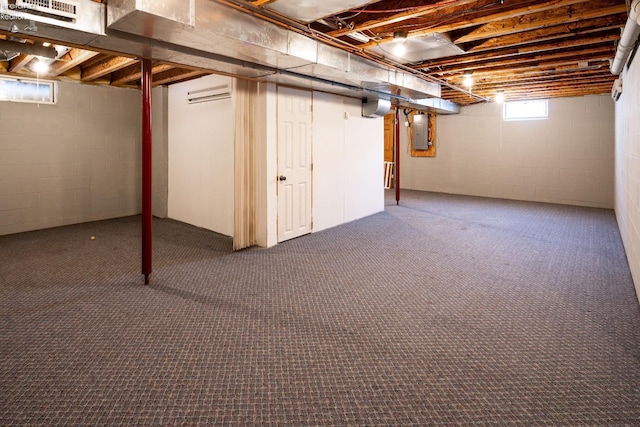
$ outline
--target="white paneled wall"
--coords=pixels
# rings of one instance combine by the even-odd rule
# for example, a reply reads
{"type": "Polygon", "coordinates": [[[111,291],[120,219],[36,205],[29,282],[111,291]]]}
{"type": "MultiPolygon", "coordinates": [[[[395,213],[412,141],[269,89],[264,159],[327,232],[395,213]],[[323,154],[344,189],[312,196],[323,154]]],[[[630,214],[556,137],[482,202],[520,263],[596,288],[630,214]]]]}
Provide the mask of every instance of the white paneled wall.
{"type": "Polygon", "coordinates": [[[0,102],[0,127],[2,131],[0,142],[0,235],[56,226],[135,214],[140,212],[141,112],[140,91],[60,82],[57,105],[43,105],[7,102],[0,102]]]}
{"type": "Polygon", "coordinates": [[[344,157],[345,149],[345,128],[344,109],[342,105],[342,98],[327,93],[315,93],[313,100],[314,105],[313,118],[313,160],[314,164],[313,177],[313,202],[314,230],[317,231],[341,224],[345,221],[345,170],[346,166],[344,157]]]}
{"type": "Polygon", "coordinates": [[[383,117],[373,118],[361,117],[361,99],[343,98],[343,107],[348,117],[344,120],[345,128],[345,148],[343,162],[345,170],[344,193],[345,202],[343,222],[349,222],[384,210],[384,121],[383,117]]]}
{"type": "Polygon", "coordinates": [[[401,184],[403,188],[470,195],[609,208],[613,207],[614,127],[614,105],[609,95],[572,98],[549,99],[549,118],[545,120],[515,121],[502,121],[502,105],[495,103],[464,107],[460,115],[438,116],[436,128],[437,142],[437,154],[435,158],[422,158],[410,157],[408,151],[408,129],[403,127],[401,134],[401,184]]]}
{"type": "Polygon", "coordinates": [[[615,107],[616,150],[615,161],[615,207],[617,220],[636,288],[636,293],[640,298],[640,135],[640,65],[637,56],[627,71],[623,73],[623,92],[615,107]]]}
{"type": "Polygon", "coordinates": [[[153,215],[162,218],[167,218],[168,176],[168,88],[165,86],[158,86],[152,90],[152,144],[153,162],[152,171],[153,215]]]}
{"type": "Polygon", "coordinates": [[[221,76],[211,75],[205,77],[169,86],[168,99],[169,106],[168,145],[168,217],[229,236],[233,236],[234,216],[234,115],[231,98],[191,104],[187,103],[187,92],[227,84],[231,85],[231,78],[221,76]]]}
{"type": "Polygon", "coordinates": [[[318,231],[373,214],[384,210],[383,165],[383,118],[362,118],[361,113],[361,100],[314,92],[313,97],[313,209],[314,231],[318,231]]]}

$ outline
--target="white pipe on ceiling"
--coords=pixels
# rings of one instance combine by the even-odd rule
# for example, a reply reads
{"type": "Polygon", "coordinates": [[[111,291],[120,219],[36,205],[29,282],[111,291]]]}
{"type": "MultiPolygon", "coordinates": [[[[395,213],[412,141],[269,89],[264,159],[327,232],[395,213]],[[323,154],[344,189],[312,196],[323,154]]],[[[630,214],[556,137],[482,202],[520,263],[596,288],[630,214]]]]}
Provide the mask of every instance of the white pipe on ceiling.
{"type": "Polygon", "coordinates": [[[619,42],[617,48],[616,54],[610,68],[612,74],[616,75],[620,74],[623,68],[626,63],[630,53],[633,48],[640,33],[640,0],[633,0],[630,9],[627,21],[625,25],[619,42]]]}

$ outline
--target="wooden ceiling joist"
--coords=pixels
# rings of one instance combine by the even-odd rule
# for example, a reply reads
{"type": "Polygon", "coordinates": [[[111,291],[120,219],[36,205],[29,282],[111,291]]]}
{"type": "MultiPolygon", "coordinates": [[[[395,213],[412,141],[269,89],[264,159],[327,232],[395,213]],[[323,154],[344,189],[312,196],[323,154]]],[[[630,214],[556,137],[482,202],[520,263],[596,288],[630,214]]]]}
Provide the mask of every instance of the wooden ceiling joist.
{"type": "Polygon", "coordinates": [[[7,69],[8,72],[16,72],[26,66],[29,62],[36,57],[32,55],[23,54],[19,54],[16,58],[12,59],[7,69]]]}
{"type": "Polygon", "coordinates": [[[90,59],[98,55],[98,52],[79,49],[77,48],[72,48],[71,50],[52,64],[48,73],[47,74],[48,77],[56,77],[77,66],[79,66],[90,59]]]}
{"type": "Polygon", "coordinates": [[[480,43],[467,49],[467,53],[472,53],[506,47],[514,47],[526,44],[544,42],[553,40],[584,36],[593,33],[613,30],[619,32],[620,27],[626,22],[626,14],[622,13],[593,19],[589,19],[542,28],[538,28],[514,34],[505,35],[484,40],[480,43]]]}
{"type": "Polygon", "coordinates": [[[537,44],[531,44],[524,46],[498,49],[478,54],[470,54],[447,58],[440,60],[434,60],[415,66],[419,69],[437,69],[451,65],[470,64],[476,62],[482,62],[495,61],[499,59],[521,56],[539,53],[549,53],[560,50],[580,47],[603,43],[616,41],[620,37],[619,32],[611,32],[606,34],[595,36],[579,38],[573,38],[566,41],[537,44]]]}
{"type": "Polygon", "coordinates": [[[153,86],[162,85],[190,79],[191,78],[202,76],[209,73],[199,70],[188,70],[179,68],[175,68],[168,71],[160,73],[153,78],[153,86]]]}
{"type": "MultiPolygon", "coordinates": [[[[548,83],[550,78],[549,73],[526,74],[514,73],[490,79],[474,79],[474,87],[479,88],[489,87],[491,85],[508,85],[515,84],[538,83],[548,83]]],[[[559,81],[563,81],[567,82],[571,80],[578,80],[594,76],[607,75],[607,71],[597,68],[588,68],[578,72],[572,71],[573,72],[559,71],[555,72],[552,78],[554,82],[559,81]]]]}
{"type": "MultiPolygon", "coordinates": [[[[451,22],[422,29],[414,30],[408,32],[408,37],[422,37],[436,33],[447,33],[454,30],[458,30],[462,29],[518,17],[523,15],[546,11],[563,6],[570,6],[576,4],[585,2],[587,0],[552,0],[537,4],[509,10],[465,20],[451,22]]],[[[394,36],[386,36],[378,40],[360,45],[358,46],[364,48],[386,41],[391,41],[394,36]]],[[[456,42],[461,42],[457,39],[456,42]]]]}
{"type": "MultiPolygon", "coordinates": [[[[130,66],[114,72],[111,79],[111,85],[116,86],[121,86],[141,79],[142,74],[141,69],[141,64],[138,62],[130,66]]],[[[165,64],[154,64],[152,67],[152,76],[175,68],[174,66],[165,64]]]]}
{"type": "MultiPolygon", "coordinates": [[[[446,11],[448,15],[456,12],[469,5],[473,5],[477,8],[481,2],[477,0],[461,0],[455,3],[455,11],[450,0],[443,0],[427,6],[417,7],[412,10],[400,12],[386,18],[370,20],[362,23],[356,24],[349,28],[344,28],[332,31],[327,34],[333,37],[340,37],[352,32],[359,32],[380,27],[387,26],[413,18],[424,17],[446,11]]],[[[494,3],[494,0],[484,0],[486,4],[494,3]]]]}
{"type": "Polygon", "coordinates": [[[516,81],[507,83],[487,85],[479,85],[473,88],[473,92],[478,94],[491,93],[495,91],[502,90],[506,91],[515,89],[530,90],[541,88],[552,89],[568,87],[572,85],[576,85],[582,88],[603,83],[612,84],[615,79],[615,76],[588,76],[580,78],[574,78],[558,79],[552,83],[546,82],[538,82],[524,81],[520,82],[516,81]]]}
{"type": "Polygon", "coordinates": [[[594,8],[583,5],[568,7],[558,10],[554,10],[541,14],[537,14],[526,17],[512,18],[505,21],[488,23],[466,35],[455,40],[456,43],[464,43],[472,41],[493,38],[505,35],[509,35],[534,29],[580,21],[584,19],[591,19],[626,12],[626,5],[622,4],[603,8],[594,8]]]}
{"type": "Polygon", "coordinates": [[[107,75],[128,66],[137,61],[135,58],[116,56],[94,64],[82,70],[82,81],[91,81],[107,75]]]}
{"type": "Polygon", "coordinates": [[[257,7],[263,6],[276,1],[277,0],[255,0],[251,2],[253,6],[259,6],[257,7]]]}
{"type": "Polygon", "coordinates": [[[538,54],[513,58],[491,62],[477,62],[472,65],[468,64],[455,65],[447,67],[443,67],[436,72],[432,69],[432,73],[441,76],[465,72],[472,68],[474,73],[478,70],[493,71],[497,71],[526,64],[530,64],[539,67],[550,66],[558,61],[571,61],[575,62],[611,58],[615,53],[615,47],[612,45],[602,45],[595,47],[591,46],[586,48],[547,54],[538,54]]]}

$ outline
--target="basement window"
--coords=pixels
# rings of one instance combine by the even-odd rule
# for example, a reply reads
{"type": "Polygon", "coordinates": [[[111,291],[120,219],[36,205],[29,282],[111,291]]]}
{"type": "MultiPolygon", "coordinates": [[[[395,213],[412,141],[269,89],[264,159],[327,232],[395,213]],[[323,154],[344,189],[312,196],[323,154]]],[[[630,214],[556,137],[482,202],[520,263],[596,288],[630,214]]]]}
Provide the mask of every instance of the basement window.
{"type": "Polygon", "coordinates": [[[524,120],[547,119],[548,115],[548,100],[542,100],[518,101],[505,102],[503,105],[503,120],[524,120]]]}
{"type": "Polygon", "coordinates": [[[6,76],[0,76],[0,101],[7,101],[33,103],[46,104],[55,104],[57,101],[57,84],[53,81],[25,78],[18,78],[6,76]]]}

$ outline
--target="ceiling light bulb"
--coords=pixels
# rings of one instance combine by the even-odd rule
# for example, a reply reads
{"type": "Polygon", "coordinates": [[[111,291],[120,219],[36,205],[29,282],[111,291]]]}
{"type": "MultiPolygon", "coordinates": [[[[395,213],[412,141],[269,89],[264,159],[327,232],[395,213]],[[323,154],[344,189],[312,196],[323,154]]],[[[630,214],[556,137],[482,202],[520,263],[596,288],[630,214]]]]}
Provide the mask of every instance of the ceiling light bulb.
{"type": "Polygon", "coordinates": [[[473,81],[471,73],[465,73],[464,76],[463,81],[463,85],[469,88],[473,85],[473,81]]]}
{"type": "Polygon", "coordinates": [[[48,72],[49,70],[49,65],[48,63],[41,60],[37,60],[39,61],[35,62],[32,68],[36,73],[40,74],[44,74],[48,72]]]}
{"type": "Polygon", "coordinates": [[[399,43],[399,44],[394,45],[392,50],[394,55],[397,56],[401,57],[405,54],[407,50],[405,45],[399,43]]]}
{"type": "Polygon", "coordinates": [[[503,91],[498,91],[495,97],[495,101],[498,103],[500,103],[504,102],[505,96],[503,91]]]}

